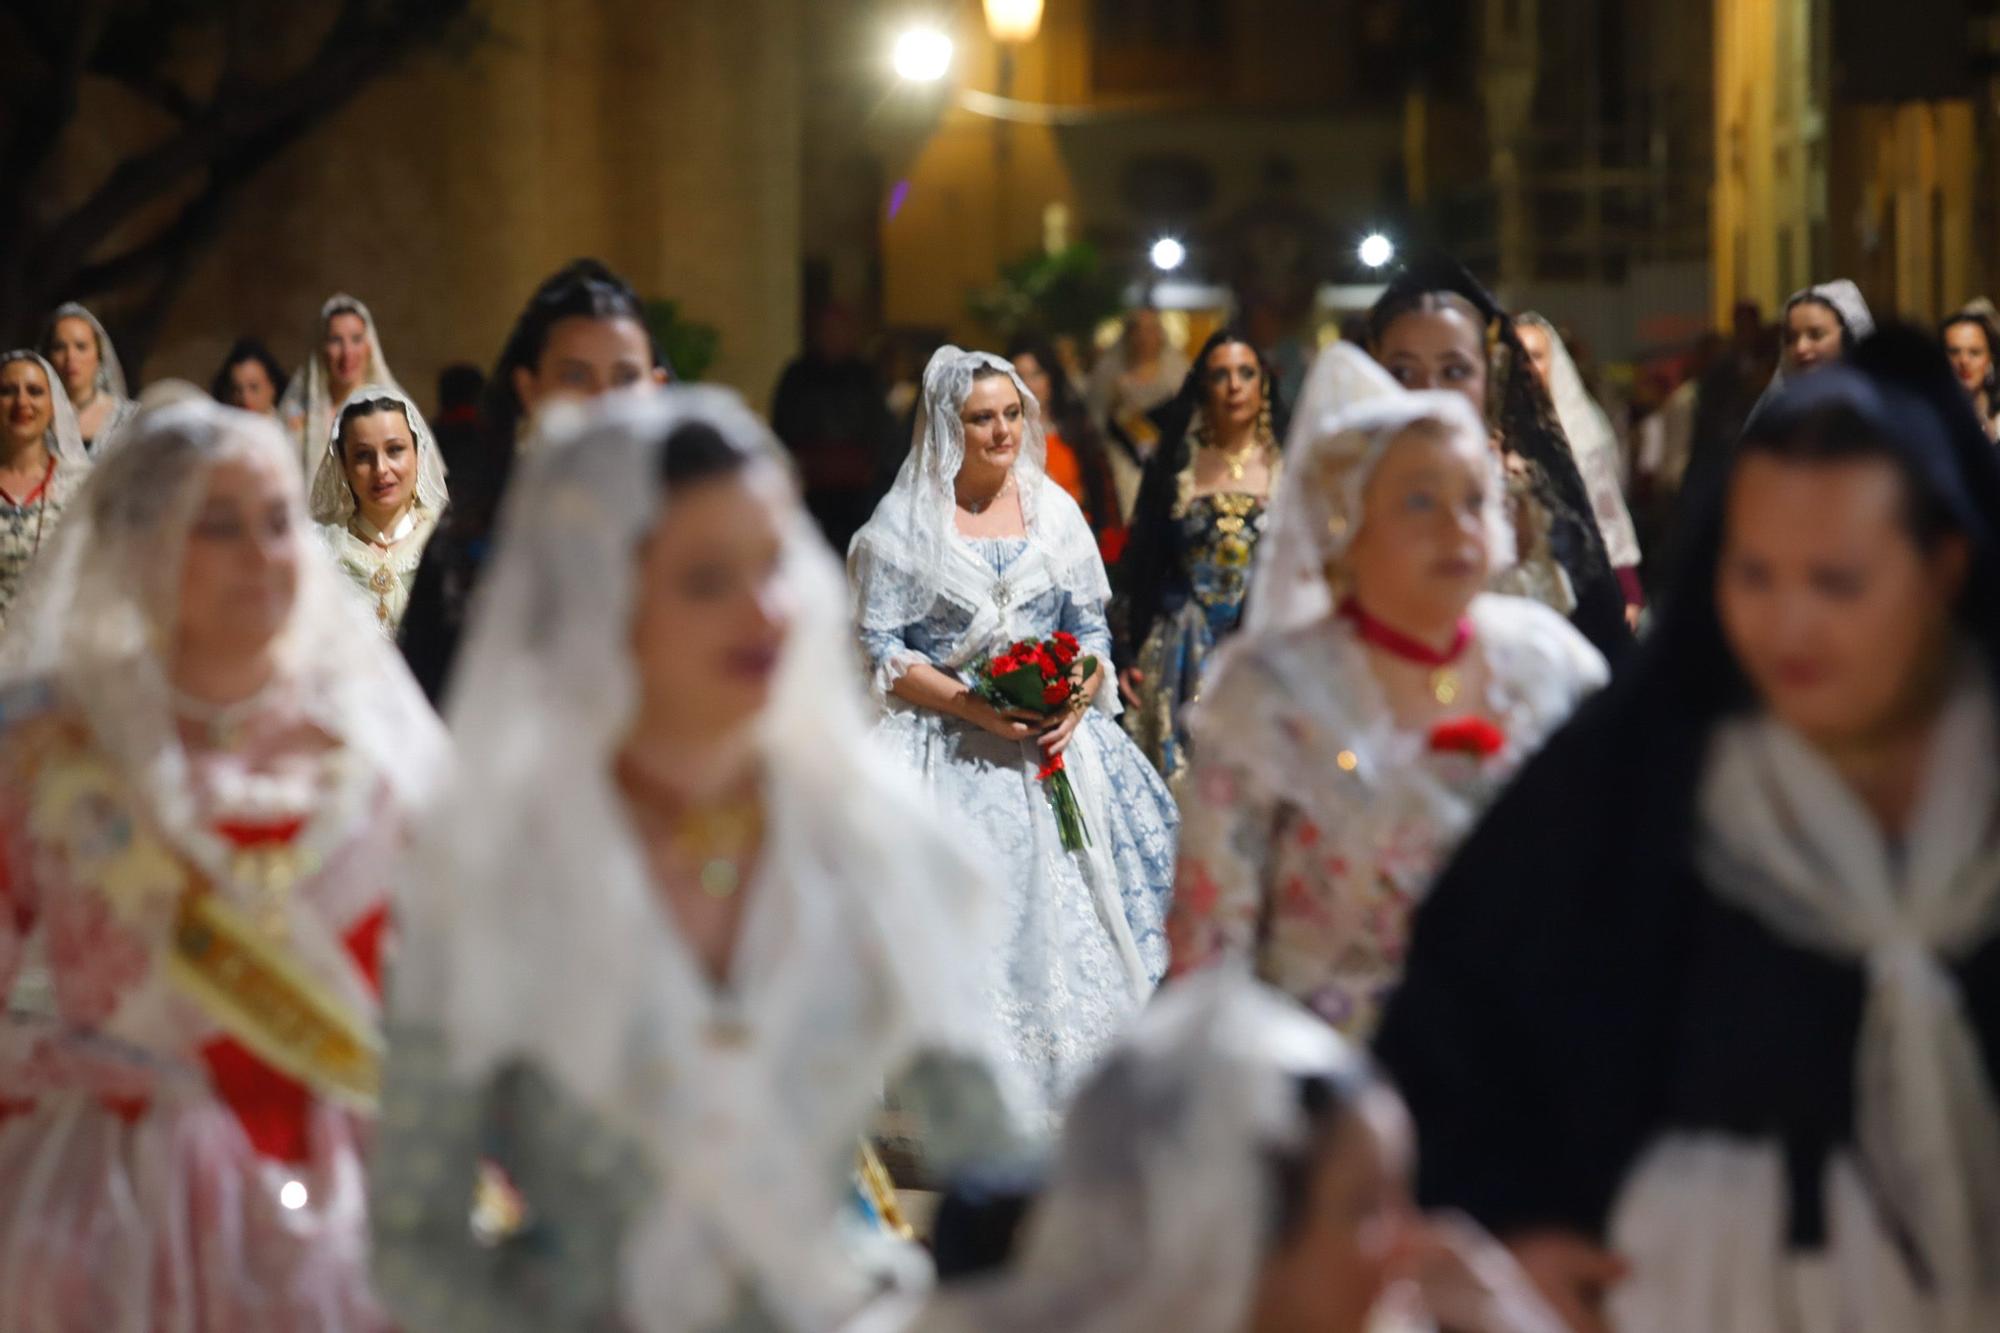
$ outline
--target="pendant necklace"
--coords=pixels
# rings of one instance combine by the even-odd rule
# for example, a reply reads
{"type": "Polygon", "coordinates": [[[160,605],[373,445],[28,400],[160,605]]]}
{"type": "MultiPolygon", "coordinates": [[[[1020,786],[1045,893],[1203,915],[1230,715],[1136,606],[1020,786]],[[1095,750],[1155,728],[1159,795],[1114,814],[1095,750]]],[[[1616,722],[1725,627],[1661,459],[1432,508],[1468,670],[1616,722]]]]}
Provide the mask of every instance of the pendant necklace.
{"type": "Polygon", "coordinates": [[[1449,706],[1456,702],[1461,692],[1461,679],[1454,666],[1471,644],[1473,633],[1469,619],[1462,617],[1458,620],[1451,645],[1441,651],[1396,630],[1372,616],[1351,596],[1340,605],[1339,614],[1352,622],[1363,641],[1399,659],[1431,668],[1429,686],[1434,699],[1441,705],[1449,706]]]}
{"type": "Polygon", "coordinates": [[[704,805],[688,805],[627,759],[619,763],[626,780],[643,799],[634,803],[642,814],[663,824],[677,856],[694,871],[694,881],[704,896],[719,903],[735,896],[745,880],[744,871],[764,831],[762,802],[755,792],[704,805]],[[678,813],[666,814],[661,808],[678,806],[678,813]]]}

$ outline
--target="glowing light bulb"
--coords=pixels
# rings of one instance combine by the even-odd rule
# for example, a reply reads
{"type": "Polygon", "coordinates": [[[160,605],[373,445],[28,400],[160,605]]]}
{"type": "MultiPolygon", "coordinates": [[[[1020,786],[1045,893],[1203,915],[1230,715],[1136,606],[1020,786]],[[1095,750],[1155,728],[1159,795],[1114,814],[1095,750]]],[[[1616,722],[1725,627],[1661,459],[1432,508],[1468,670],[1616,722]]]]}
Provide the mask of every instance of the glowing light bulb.
{"type": "Polygon", "coordinates": [[[1381,268],[1392,261],[1396,253],[1394,244],[1384,235],[1378,232],[1370,234],[1361,241],[1358,250],[1358,257],[1361,263],[1370,268],[1381,268]]]}
{"type": "Polygon", "coordinates": [[[893,53],[893,65],[898,77],[913,83],[932,83],[941,80],[949,70],[954,54],[954,45],[950,38],[936,28],[920,27],[908,30],[897,40],[893,53]]]}
{"type": "Polygon", "coordinates": [[[296,1211],[305,1207],[309,1200],[309,1193],[304,1183],[295,1179],[284,1183],[279,1192],[279,1200],[282,1206],[288,1210],[296,1211]]]}
{"type": "Polygon", "coordinates": [[[1172,237],[1163,237],[1155,240],[1150,249],[1150,258],[1154,267],[1164,272],[1174,271],[1182,265],[1186,257],[1186,249],[1183,243],[1172,237]]]}

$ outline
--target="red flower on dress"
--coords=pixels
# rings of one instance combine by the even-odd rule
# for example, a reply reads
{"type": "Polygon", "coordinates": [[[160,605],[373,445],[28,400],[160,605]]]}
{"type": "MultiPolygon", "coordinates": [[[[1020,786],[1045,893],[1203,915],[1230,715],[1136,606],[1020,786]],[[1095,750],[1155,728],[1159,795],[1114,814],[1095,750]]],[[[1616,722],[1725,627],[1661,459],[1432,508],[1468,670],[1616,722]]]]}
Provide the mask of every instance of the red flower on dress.
{"type": "Polygon", "coordinates": [[[1429,747],[1432,752],[1465,754],[1480,759],[1491,757],[1505,747],[1506,735],[1496,724],[1482,717],[1468,716],[1439,722],[1430,732],[1429,747]]]}

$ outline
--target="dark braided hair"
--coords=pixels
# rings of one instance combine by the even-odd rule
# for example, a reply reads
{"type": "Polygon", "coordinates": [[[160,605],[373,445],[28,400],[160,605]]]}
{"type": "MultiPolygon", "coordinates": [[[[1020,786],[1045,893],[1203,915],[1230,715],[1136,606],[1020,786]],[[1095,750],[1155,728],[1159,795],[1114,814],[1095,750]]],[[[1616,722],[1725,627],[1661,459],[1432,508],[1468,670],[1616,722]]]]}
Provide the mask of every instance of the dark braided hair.
{"type": "Polygon", "coordinates": [[[281,399],[288,384],[288,378],[277,359],[259,338],[248,336],[238,339],[229,350],[212,381],[211,396],[221,403],[233,405],[231,397],[233,390],[231,373],[235,367],[245,362],[254,361],[263,367],[272,384],[274,405],[281,399]]]}
{"type": "MultiPolygon", "coordinates": [[[[511,451],[524,409],[514,385],[514,370],[526,368],[532,372],[538,365],[554,324],[572,316],[599,320],[630,319],[642,329],[647,329],[643,304],[632,287],[600,261],[584,257],[571,262],[545,280],[534,292],[515,324],[488,379],[482,413],[492,445],[511,451]]],[[[647,337],[653,367],[667,365],[649,330],[647,337]]]]}
{"type": "Polygon", "coordinates": [[[1208,388],[1208,360],[1219,347],[1239,344],[1253,351],[1262,377],[1268,411],[1274,424],[1284,418],[1274,368],[1243,329],[1231,324],[1208,336],[1193,359],[1176,396],[1149,414],[1159,432],[1157,448],[1145,464],[1131,519],[1129,542],[1117,568],[1112,623],[1120,667],[1134,664],[1153,626],[1166,608],[1171,580],[1182,577],[1177,570],[1173,510],[1178,499],[1180,474],[1189,464],[1201,426],[1208,388]]]}

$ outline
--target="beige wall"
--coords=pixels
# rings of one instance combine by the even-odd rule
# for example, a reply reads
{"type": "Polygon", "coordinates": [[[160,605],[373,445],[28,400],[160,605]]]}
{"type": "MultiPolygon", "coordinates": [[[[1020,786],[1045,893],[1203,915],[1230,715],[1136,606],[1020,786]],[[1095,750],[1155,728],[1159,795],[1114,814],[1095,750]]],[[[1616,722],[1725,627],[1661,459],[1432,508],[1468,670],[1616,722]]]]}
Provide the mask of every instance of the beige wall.
{"type": "Polygon", "coordinates": [[[272,166],[245,194],[225,236],[196,269],[149,362],[148,376],[180,375],[206,382],[225,347],[240,332],[264,334],[289,364],[303,357],[315,310],[325,294],[344,289],[368,302],[378,317],[389,362],[407,387],[428,406],[439,367],[457,359],[490,366],[513,318],[540,277],[574,256],[594,253],[625,274],[644,295],[677,298],[685,314],[721,328],[722,359],[710,374],[764,403],[797,339],[800,187],[800,20],[806,0],[682,0],[670,6],[638,0],[489,0],[493,35],[465,59],[426,54],[389,75],[272,166]]]}
{"type": "Polygon", "coordinates": [[[1744,298],[1758,301],[1769,316],[1791,291],[1830,275],[1814,270],[1829,257],[1815,252],[1828,220],[1828,171],[1824,43],[1828,40],[1824,0],[1715,0],[1716,181],[1713,197],[1713,301],[1716,320],[1726,326],[1731,305],[1744,298]]]}

